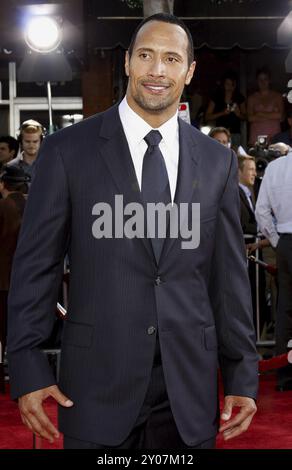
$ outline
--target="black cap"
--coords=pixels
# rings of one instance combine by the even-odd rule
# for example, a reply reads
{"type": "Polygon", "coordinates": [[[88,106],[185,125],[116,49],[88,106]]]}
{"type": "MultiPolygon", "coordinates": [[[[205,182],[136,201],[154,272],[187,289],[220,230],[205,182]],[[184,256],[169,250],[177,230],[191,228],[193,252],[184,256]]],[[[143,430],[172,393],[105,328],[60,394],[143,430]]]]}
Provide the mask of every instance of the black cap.
{"type": "Polygon", "coordinates": [[[29,183],[31,179],[29,175],[24,172],[24,170],[18,167],[13,165],[9,166],[5,165],[7,166],[4,166],[0,175],[0,180],[3,181],[14,183],[29,183]]]}

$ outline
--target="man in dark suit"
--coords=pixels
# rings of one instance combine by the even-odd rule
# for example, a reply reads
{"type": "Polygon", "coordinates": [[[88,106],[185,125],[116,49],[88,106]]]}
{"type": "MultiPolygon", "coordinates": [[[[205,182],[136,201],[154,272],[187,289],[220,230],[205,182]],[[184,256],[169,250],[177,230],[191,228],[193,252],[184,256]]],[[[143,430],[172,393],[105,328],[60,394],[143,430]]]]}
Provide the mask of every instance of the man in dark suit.
{"type": "MultiPolygon", "coordinates": [[[[32,184],[15,261],[10,298],[9,359],[12,397],[18,397],[22,419],[34,433],[52,440],[58,432],[43,411],[42,401],[52,395],[60,405],[59,427],[64,434],[64,448],[213,448],[219,421],[217,373],[218,357],[221,364],[225,395],[221,429],[227,440],[247,429],[256,410],[255,399],[257,391],[257,358],[252,320],[250,293],[240,226],[236,158],[232,152],[177,118],[178,104],[185,84],[190,83],[195,67],[191,35],[183,23],[172,15],[156,15],[145,20],[135,33],[126,56],[125,69],[129,79],[126,96],[120,105],[46,138],[37,161],[36,174],[32,184]],[[58,386],[39,347],[51,330],[64,256],[68,251],[71,270],[68,315],[63,334],[60,380],[58,386]],[[172,207],[165,240],[151,232],[150,236],[126,236],[130,207],[148,208],[153,203],[172,207]],[[200,204],[200,243],[184,246],[190,237],[180,231],[178,236],[170,236],[174,211],[183,202],[186,209],[180,220],[184,222],[192,213],[195,204],[200,204]],[[101,204],[118,212],[115,204],[117,195],[123,196],[125,215],[113,214],[115,234],[111,230],[108,218],[95,218],[102,213],[101,204]],[[101,236],[102,224],[107,230],[107,236],[101,236]],[[241,410],[235,417],[232,413],[237,406],[241,410]],[[121,234],[121,219],[125,232],[121,234]]],[[[146,217],[148,235],[152,221],[146,217]]]]}
{"type": "Polygon", "coordinates": [[[255,217],[255,203],[253,191],[253,188],[257,174],[255,161],[254,157],[250,156],[238,156],[239,180],[240,206],[240,216],[243,233],[247,235],[252,235],[255,237],[257,234],[257,223],[255,217]]]}
{"type": "MultiPolygon", "coordinates": [[[[240,208],[240,217],[242,229],[245,237],[246,248],[249,254],[252,254],[255,250],[259,249],[258,256],[261,260],[263,255],[262,249],[267,249],[269,243],[267,239],[256,239],[258,231],[257,223],[255,215],[255,202],[254,189],[255,179],[257,175],[256,165],[254,156],[238,156],[239,180],[240,208]]],[[[250,261],[248,265],[248,270],[251,287],[254,318],[254,324],[259,326],[259,334],[261,334],[265,321],[268,322],[265,293],[265,272],[260,268],[258,280],[256,282],[256,265],[250,261]],[[259,312],[257,313],[257,291],[259,296],[259,312]],[[260,315],[257,321],[257,314],[260,315]]],[[[268,272],[267,281],[272,277],[268,272]]]]}

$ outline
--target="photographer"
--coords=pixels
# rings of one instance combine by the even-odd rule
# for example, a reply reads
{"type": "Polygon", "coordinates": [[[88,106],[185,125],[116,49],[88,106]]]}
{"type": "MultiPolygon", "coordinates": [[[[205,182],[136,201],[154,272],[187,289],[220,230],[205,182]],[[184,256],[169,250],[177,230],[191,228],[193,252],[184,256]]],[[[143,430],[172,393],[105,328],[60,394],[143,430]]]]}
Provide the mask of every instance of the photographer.
{"type": "MultiPolygon", "coordinates": [[[[270,162],[265,171],[265,174],[262,181],[256,206],[256,217],[260,230],[269,240],[276,249],[276,256],[277,260],[279,293],[278,300],[276,322],[276,354],[287,353],[287,345],[288,341],[291,337],[292,325],[292,208],[291,204],[292,186],[292,152],[289,146],[287,155],[270,162]]],[[[292,389],[292,366],[287,366],[278,371],[277,384],[277,389],[281,391],[292,389]]]]}
{"type": "Polygon", "coordinates": [[[287,154],[288,152],[289,146],[282,142],[279,142],[275,144],[268,145],[268,135],[259,135],[256,140],[255,145],[248,150],[249,155],[255,157],[257,174],[254,187],[255,198],[257,199],[260,187],[261,182],[268,164],[275,159],[287,154]]]}
{"type": "Polygon", "coordinates": [[[213,128],[212,128],[208,135],[212,138],[216,140],[220,143],[228,148],[232,147],[231,146],[231,135],[227,128],[221,127],[215,127],[213,128]]]}

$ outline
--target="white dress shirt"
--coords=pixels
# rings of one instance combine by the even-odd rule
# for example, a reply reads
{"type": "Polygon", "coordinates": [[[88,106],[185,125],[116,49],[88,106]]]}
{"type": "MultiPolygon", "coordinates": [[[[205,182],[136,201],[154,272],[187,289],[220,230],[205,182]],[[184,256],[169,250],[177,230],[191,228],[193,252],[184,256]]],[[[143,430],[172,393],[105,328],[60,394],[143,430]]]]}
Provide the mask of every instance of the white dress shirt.
{"type": "Polygon", "coordinates": [[[275,247],[279,239],[279,233],[292,233],[292,152],[289,152],[287,156],[278,158],[270,163],[266,169],[261,185],[257,202],[255,215],[260,229],[264,236],[270,240],[271,244],[275,247]]]}
{"type": "MultiPolygon", "coordinates": [[[[119,114],[129,147],[139,185],[141,191],[143,158],[148,146],[144,138],[153,128],[136,113],[129,106],[125,97],[119,105],[119,114]]],[[[162,135],[162,139],[159,145],[160,150],[164,158],[168,175],[172,202],[174,199],[177,181],[179,154],[179,137],[178,112],[175,115],[157,129],[162,135]]]]}

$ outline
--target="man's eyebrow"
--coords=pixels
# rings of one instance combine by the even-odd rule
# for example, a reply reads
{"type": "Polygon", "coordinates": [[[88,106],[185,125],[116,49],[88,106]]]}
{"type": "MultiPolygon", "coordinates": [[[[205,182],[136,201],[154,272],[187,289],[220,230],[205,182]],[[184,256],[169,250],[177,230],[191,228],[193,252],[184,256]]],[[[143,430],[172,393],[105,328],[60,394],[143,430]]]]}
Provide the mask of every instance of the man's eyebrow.
{"type": "MultiPolygon", "coordinates": [[[[141,47],[136,50],[138,52],[155,52],[155,50],[151,48],[147,47],[141,47]]],[[[181,59],[183,59],[183,58],[178,52],[172,51],[168,51],[163,54],[168,55],[173,55],[181,59]]]]}
{"type": "Polygon", "coordinates": [[[148,52],[154,52],[154,49],[153,49],[146,47],[141,47],[137,49],[137,52],[145,51],[148,52]]]}

